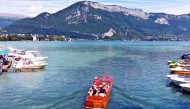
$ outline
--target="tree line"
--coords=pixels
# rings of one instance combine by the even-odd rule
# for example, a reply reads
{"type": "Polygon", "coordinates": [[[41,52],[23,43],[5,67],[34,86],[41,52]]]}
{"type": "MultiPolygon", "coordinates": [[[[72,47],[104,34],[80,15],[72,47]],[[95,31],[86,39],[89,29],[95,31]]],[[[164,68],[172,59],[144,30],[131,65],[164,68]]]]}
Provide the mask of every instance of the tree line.
{"type": "MultiPolygon", "coordinates": [[[[31,34],[20,35],[14,34],[11,34],[7,35],[0,35],[0,41],[33,41],[33,38],[31,34]]],[[[62,36],[52,36],[42,35],[38,35],[40,36],[36,36],[36,41],[63,41],[66,39],[62,36]]]]}

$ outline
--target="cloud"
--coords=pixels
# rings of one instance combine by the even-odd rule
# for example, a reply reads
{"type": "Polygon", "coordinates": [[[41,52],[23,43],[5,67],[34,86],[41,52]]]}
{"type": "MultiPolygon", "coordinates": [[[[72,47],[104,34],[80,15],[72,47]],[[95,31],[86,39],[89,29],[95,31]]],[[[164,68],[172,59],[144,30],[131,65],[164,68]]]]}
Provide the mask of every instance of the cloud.
{"type": "Polygon", "coordinates": [[[129,8],[138,8],[142,9],[146,12],[163,12],[165,13],[178,15],[190,13],[190,10],[187,9],[190,9],[190,1],[186,0],[179,0],[181,1],[177,0],[117,0],[117,3],[116,0],[110,0],[109,2],[107,1],[99,2],[101,3],[110,5],[113,4],[123,6],[129,8]]]}
{"type": "Polygon", "coordinates": [[[187,9],[190,9],[190,5],[179,5],[181,6],[174,7],[170,7],[163,9],[158,10],[161,12],[170,13],[168,14],[173,14],[177,15],[186,14],[190,13],[190,11],[187,9]]]}
{"type": "MultiPolygon", "coordinates": [[[[54,13],[71,5],[79,1],[83,1],[81,0],[0,0],[0,13],[7,13],[22,14],[31,16],[35,16],[43,12],[45,12],[54,13]],[[7,7],[11,7],[12,8],[7,8],[7,7]]],[[[98,2],[102,4],[113,5],[118,5],[129,8],[138,8],[142,9],[146,12],[161,12],[173,14],[183,14],[190,13],[190,5],[189,7],[190,1],[188,0],[145,0],[92,0],[90,1],[97,2],[98,2]]]]}
{"type": "Polygon", "coordinates": [[[42,5],[31,5],[27,10],[28,12],[33,13],[39,12],[42,11],[42,5]]]}

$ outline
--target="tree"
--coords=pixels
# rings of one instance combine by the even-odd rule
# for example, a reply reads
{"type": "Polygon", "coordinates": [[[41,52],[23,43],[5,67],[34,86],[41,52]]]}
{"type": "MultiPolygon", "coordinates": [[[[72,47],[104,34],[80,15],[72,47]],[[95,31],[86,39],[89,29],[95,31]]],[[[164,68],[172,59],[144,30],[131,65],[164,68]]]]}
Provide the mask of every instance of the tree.
{"type": "Polygon", "coordinates": [[[4,36],[0,36],[0,41],[7,41],[7,38],[4,36]]]}

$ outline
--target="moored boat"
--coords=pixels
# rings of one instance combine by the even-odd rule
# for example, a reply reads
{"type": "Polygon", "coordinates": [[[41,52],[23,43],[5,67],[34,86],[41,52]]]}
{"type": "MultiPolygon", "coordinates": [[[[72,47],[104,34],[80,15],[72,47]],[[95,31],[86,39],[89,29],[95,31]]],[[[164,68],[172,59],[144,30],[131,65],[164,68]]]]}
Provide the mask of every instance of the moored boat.
{"type": "Polygon", "coordinates": [[[13,66],[13,68],[20,69],[27,69],[28,67],[28,69],[32,68],[36,69],[40,69],[44,68],[47,64],[46,61],[35,61],[28,58],[29,59],[21,59],[17,61],[16,60],[13,66]]]}
{"type": "Polygon", "coordinates": [[[174,64],[178,61],[175,62],[171,61],[168,61],[167,65],[168,63],[168,65],[173,64],[174,64]]]}
{"type": "Polygon", "coordinates": [[[173,63],[175,64],[169,64],[170,68],[183,67],[190,67],[190,64],[188,63],[183,64],[177,63],[173,63]]]}
{"type": "Polygon", "coordinates": [[[190,71],[171,71],[172,74],[181,74],[186,75],[190,75],[190,71]]]}
{"type": "Polygon", "coordinates": [[[180,77],[179,75],[178,77],[174,77],[168,78],[177,86],[179,86],[179,84],[188,83],[190,83],[190,78],[188,77],[182,76],[180,77]]]}
{"type": "Polygon", "coordinates": [[[187,76],[185,75],[173,74],[165,76],[169,79],[174,77],[178,77],[187,76]]]}
{"type": "Polygon", "coordinates": [[[170,68],[171,72],[171,74],[190,74],[190,67],[189,67],[185,66],[187,67],[182,67],[170,68]]]}
{"type": "Polygon", "coordinates": [[[30,51],[22,49],[21,50],[13,49],[9,52],[8,56],[9,55],[11,57],[16,57],[27,58],[34,59],[40,61],[42,61],[48,58],[49,57],[43,56],[39,56],[38,57],[39,53],[38,51],[30,51]]]}
{"type": "Polygon", "coordinates": [[[88,94],[86,98],[86,100],[84,104],[85,109],[86,108],[97,109],[102,109],[106,108],[107,105],[109,100],[112,87],[114,81],[112,77],[109,74],[105,73],[105,74],[96,78],[95,78],[94,82],[90,88],[88,92],[88,94]]]}

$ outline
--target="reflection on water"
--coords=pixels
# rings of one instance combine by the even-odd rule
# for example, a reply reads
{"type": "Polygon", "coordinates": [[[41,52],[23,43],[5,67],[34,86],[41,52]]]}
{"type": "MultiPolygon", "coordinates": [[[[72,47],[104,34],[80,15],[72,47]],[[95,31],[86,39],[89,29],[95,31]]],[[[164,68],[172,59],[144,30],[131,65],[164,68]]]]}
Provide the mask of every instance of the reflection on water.
{"type": "Polygon", "coordinates": [[[29,108],[40,109],[83,109],[83,104],[88,90],[93,81],[94,77],[101,75],[106,71],[115,78],[109,102],[107,109],[174,109],[188,109],[190,106],[190,94],[181,92],[180,88],[168,85],[166,75],[170,73],[166,61],[176,58],[183,53],[185,53],[190,49],[183,46],[189,42],[123,42],[117,41],[113,42],[93,41],[80,41],[71,43],[67,42],[0,42],[4,45],[11,45],[20,49],[22,48],[30,50],[37,50],[44,56],[48,56],[47,60],[48,64],[45,69],[35,72],[8,72],[0,76],[0,109],[25,109],[29,108]]]}

